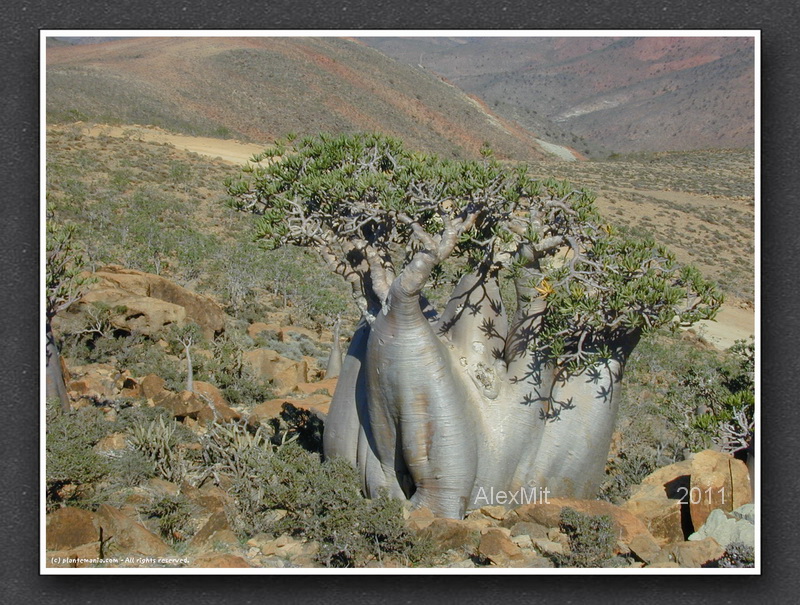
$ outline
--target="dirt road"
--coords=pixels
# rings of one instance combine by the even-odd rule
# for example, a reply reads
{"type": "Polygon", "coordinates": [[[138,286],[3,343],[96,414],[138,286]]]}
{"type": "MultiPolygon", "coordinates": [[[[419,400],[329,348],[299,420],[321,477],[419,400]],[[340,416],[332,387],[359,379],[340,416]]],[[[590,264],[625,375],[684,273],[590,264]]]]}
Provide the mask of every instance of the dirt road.
{"type": "Polygon", "coordinates": [[[98,136],[125,137],[140,141],[170,144],[177,148],[236,164],[244,164],[255,154],[263,151],[267,144],[261,145],[207,137],[196,137],[169,133],[160,129],[135,126],[116,126],[96,125],[88,128],[84,131],[91,136],[98,136]]]}

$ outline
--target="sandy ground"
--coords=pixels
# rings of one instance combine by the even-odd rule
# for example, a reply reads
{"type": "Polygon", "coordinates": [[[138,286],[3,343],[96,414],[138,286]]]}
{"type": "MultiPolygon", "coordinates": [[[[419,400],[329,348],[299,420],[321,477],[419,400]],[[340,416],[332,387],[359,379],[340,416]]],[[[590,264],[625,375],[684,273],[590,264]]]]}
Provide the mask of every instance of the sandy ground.
{"type": "Polygon", "coordinates": [[[231,140],[188,136],[169,133],[156,128],[132,127],[122,127],[98,125],[86,129],[87,134],[94,136],[130,137],[135,140],[169,144],[180,149],[236,164],[245,164],[254,154],[262,152],[267,145],[250,144],[231,140]]]}
{"type": "MultiPolygon", "coordinates": [[[[230,140],[172,134],[155,128],[136,127],[122,127],[98,125],[87,128],[86,132],[93,136],[129,137],[137,140],[169,144],[181,149],[235,164],[244,164],[255,154],[261,152],[266,145],[251,144],[230,140]]],[[[755,334],[755,314],[752,308],[744,307],[736,299],[724,304],[714,321],[704,321],[693,327],[697,333],[719,349],[725,349],[731,346],[738,340],[746,339],[755,334]]],[[[562,146],[559,150],[554,149],[550,150],[564,157],[569,153],[569,159],[575,159],[571,152],[562,146]]],[[[647,192],[648,195],[665,196],[668,192],[647,192]]]]}
{"type": "Polygon", "coordinates": [[[565,147],[539,139],[536,139],[537,143],[546,151],[555,155],[560,159],[568,161],[576,161],[576,158],[572,151],[565,147]]]}

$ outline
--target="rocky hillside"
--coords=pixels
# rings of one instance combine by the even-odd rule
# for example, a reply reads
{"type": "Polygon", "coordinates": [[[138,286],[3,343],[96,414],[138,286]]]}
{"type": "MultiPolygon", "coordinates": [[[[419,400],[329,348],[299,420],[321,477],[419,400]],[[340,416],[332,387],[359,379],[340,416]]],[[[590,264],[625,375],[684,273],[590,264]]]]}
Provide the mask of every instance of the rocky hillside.
{"type": "Polygon", "coordinates": [[[752,38],[714,37],[667,37],[621,38],[610,37],[520,38],[366,38],[362,41],[419,70],[441,74],[458,87],[485,100],[491,108],[549,139],[578,146],[581,151],[591,152],[603,148],[609,152],[688,150],[710,148],[752,148],[754,144],[754,46],[752,38]]]}
{"type": "Polygon", "coordinates": [[[302,135],[376,130],[401,138],[412,148],[449,156],[476,157],[481,146],[488,142],[500,157],[529,160],[546,157],[535,136],[515,123],[500,118],[484,104],[432,74],[407,67],[370,48],[343,38],[133,38],[93,44],[51,46],[47,51],[47,116],[49,121],[92,121],[102,123],[152,125],[183,133],[237,138],[264,143],[291,133],[302,135]]]}
{"type": "MultiPolygon", "coordinates": [[[[334,335],[289,324],[288,313],[266,313],[263,321],[239,326],[210,298],[201,296],[155,275],[111,265],[92,274],[92,283],[80,301],[58,318],[57,331],[83,338],[94,364],[71,356],[64,365],[72,410],[47,416],[47,565],[51,567],[172,568],[406,567],[413,566],[462,568],[643,567],[724,567],[753,565],[754,527],[751,480],[746,463],[718,451],[704,450],[642,477],[623,500],[610,501],[557,499],[536,488],[510,495],[508,506],[483,506],[461,520],[437,519],[426,509],[409,510],[395,501],[362,499],[354,469],[334,460],[319,462],[320,439],[337,377],[327,376],[323,366],[334,335]],[[188,391],[176,380],[168,381],[171,366],[185,365],[169,334],[191,322],[200,328],[193,352],[201,376],[188,391]],[[255,384],[248,399],[235,401],[231,378],[255,384]],[[152,371],[144,370],[140,360],[157,357],[152,371]]],[[[623,436],[619,434],[611,459],[620,458],[623,436]]]]}

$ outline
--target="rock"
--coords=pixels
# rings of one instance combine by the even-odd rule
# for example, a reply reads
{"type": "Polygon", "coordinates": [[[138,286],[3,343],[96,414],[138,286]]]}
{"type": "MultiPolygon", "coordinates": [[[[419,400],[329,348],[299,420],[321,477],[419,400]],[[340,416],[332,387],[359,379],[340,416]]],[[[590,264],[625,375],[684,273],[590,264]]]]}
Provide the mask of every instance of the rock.
{"type": "Polygon", "coordinates": [[[124,449],[128,446],[126,434],[116,432],[102,438],[94,447],[94,451],[99,452],[119,451],[124,449]]]}
{"type": "Polygon", "coordinates": [[[148,480],[146,484],[147,489],[156,497],[161,498],[169,496],[170,497],[176,497],[181,491],[181,487],[173,483],[158,477],[155,477],[148,480]]]}
{"type": "Polygon", "coordinates": [[[220,512],[225,510],[226,505],[233,503],[230,495],[219,487],[210,483],[206,483],[202,488],[198,489],[186,483],[181,485],[181,491],[191,502],[204,509],[213,513],[220,512]]]}
{"type": "Polygon", "coordinates": [[[526,534],[519,534],[521,535],[512,536],[511,539],[512,542],[521,548],[533,548],[533,544],[530,535],[526,534]]]}
{"type": "Polygon", "coordinates": [[[200,555],[193,560],[190,566],[196,568],[247,568],[252,567],[245,559],[237,555],[213,552],[200,555]]]}
{"type": "Polygon", "coordinates": [[[744,518],[729,514],[720,509],[715,509],[708,516],[704,525],[697,531],[688,537],[688,541],[696,541],[711,537],[719,544],[726,547],[733,542],[741,542],[751,547],[755,547],[755,528],[754,523],[744,518]]]}
{"type": "Polygon", "coordinates": [[[502,522],[504,526],[513,526],[519,522],[533,522],[549,528],[559,527],[562,508],[570,507],[582,513],[593,516],[604,515],[611,516],[618,538],[627,543],[636,535],[641,534],[653,539],[644,523],[629,511],[605,501],[552,498],[546,503],[524,505],[509,512],[502,522]]]}
{"type": "Polygon", "coordinates": [[[752,502],[741,506],[734,510],[731,513],[735,518],[740,519],[745,519],[751,523],[755,524],[755,506],[752,502]]]}
{"type": "Polygon", "coordinates": [[[521,548],[512,542],[507,532],[502,531],[500,528],[493,528],[488,530],[481,536],[481,540],[478,546],[478,553],[484,556],[496,565],[502,565],[511,561],[521,561],[523,557],[521,548]]]}
{"type": "Polygon", "coordinates": [[[141,398],[143,395],[139,381],[130,376],[126,376],[119,386],[120,391],[119,394],[121,398],[141,398]]]}
{"type": "Polygon", "coordinates": [[[271,418],[280,417],[284,409],[284,406],[292,406],[299,409],[306,410],[323,419],[326,415],[328,411],[331,398],[324,395],[312,395],[304,399],[286,398],[278,398],[264,402],[254,407],[251,411],[248,417],[248,424],[254,427],[271,418]]]}
{"type": "Polygon", "coordinates": [[[206,405],[203,409],[199,411],[197,418],[201,421],[206,423],[211,422],[221,422],[221,423],[239,420],[242,416],[237,412],[229,407],[221,392],[216,386],[206,382],[200,381],[195,381],[193,385],[194,392],[206,405]]]}
{"type": "Polygon", "coordinates": [[[481,538],[480,533],[480,529],[467,522],[451,519],[437,518],[420,532],[421,535],[430,539],[436,546],[440,550],[444,551],[452,549],[467,548],[471,550],[479,545],[481,538]]]}
{"type": "Polygon", "coordinates": [[[293,392],[309,395],[316,393],[321,393],[332,397],[338,382],[338,378],[331,378],[315,382],[298,384],[294,387],[293,392]]]}
{"type": "Polygon", "coordinates": [[[480,508],[480,512],[484,515],[493,519],[500,521],[504,519],[506,512],[506,508],[502,506],[484,506],[480,508]]]}
{"type": "Polygon", "coordinates": [[[691,461],[691,481],[688,497],[692,524],[695,529],[701,528],[711,512],[715,509],[721,509],[728,512],[753,501],[748,469],[745,463],[727,454],[710,450],[706,450],[696,454],[691,461]]]}
{"type": "Polygon", "coordinates": [[[446,566],[449,568],[474,568],[476,567],[474,563],[471,559],[466,559],[451,563],[446,566]]]}
{"type": "Polygon", "coordinates": [[[556,542],[546,538],[534,538],[531,540],[534,547],[543,554],[547,555],[560,554],[558,555],[564,554],[567,550],[564,545],[559,542],[556,542]]]}
{"type": "Polygon", "coordinates": [[[103,402],[113,399],[116,393],[112,380],[92,374],[87,374],[80,378],[71,381],[67,386],[68,390],[74,399],[85,397],[90,400],[103,402]]]}
{"type": "Polygon", "coordinates": [[[88,543],[96,542],[99,538],[99,527],[96,522],[96,515],[89,511],[72,507],[65,507],[58,510],[47,516],[46,523],[46,550],[69,550],[88,543]]]}
{"type": "Polygon", "coordinates": [[[313,556],[319,552],[319,545],[315,542],[306,542],[295,538],[287,534],[283,534],[277,538],[260,546],[262,553],[267,556],[273,555],[288,559],[301,556],[313,556]]]}
{"type": "Polygon", "coordinates": [[[190,548],[200,548],[207,544],[213,535],[219,532],[231,529],[224,511],[220,511],[212,514],[202,528],[195,534],[190,543],[190,548]]]}
{"type": "Polygon", "coordinates": [[[274,332],[276,336],[280,333],[281,329],[280,325],[273,324],[269,324],[261,322],[253,322],[247,329],[247,333],[252,339],[256,339],[260,335],[265,332],[274,332]]]}
{"type": "Polygon", "coordinates": [[[78,308],[96,303],[103,303],[111,308],[111,323],[115,328],[131,332],[135,331],[150,337],[172,325],[184,325],[187,320],[186,310],[179,305],[146,296],[136,295],[124,290],[116,288],[99,288],[95,287],[87,292],[79,302],[78,308]]]}
{"type": "Polygon", "coordinates": [[[117,327],[126,328],[136,326],[144,333],[149,335],[173,323],[182,324],[188,321],[197,322],[206,338],[211,338],[225,329],[225,315],[223,309],[213,300],[182,287],[163,277],[134,270],[111,264],[92,275],[97,279],[87,294],[92,298],[114,306],[121,305],[128,307],[128,311],[122,315],[125,325],[114,323],[117,327]],[[116,293],[111,301],[95,295],[99,291],[107,294],[116,293]],[[142,316],[136,315],[140,311],[144,312],[142,316]]]}
{"type": "Polygon", "coordinates": [[[242,359],[251,367],[257,378],[264,382],[272,382],[280,392],[288,392],[299,384],[308,382],[308,367],[305,361],[296,361],[282,357],[276,351],[261,348],[245,352],[242,359]]]}
{"type": "Polygon", "coordinates": [[[495,520],[485,515],[478,510],[472,510],[464,519],[471,522],[476,526],[484,530],[491,527],[495,526],[495,520]]]}
{"type": "Polygon", "coordinates": [[[141,394],[144,398],[156,401],[171,393],[165,387],[165,380],[154,374],[149,374],[140,380],[139,385],[141,394]]]}
{"type": "MultiPolygon", "coordinates": [[[[670,499],[667,491],[663,485],[643,484],[633,489],[631,497],[622,507],[627,510],[643,521],[645,525],[659,544],[683,541],[685,537],[683,526],[683,520],[684,510],[688,515],[688,508],[680,499],[678,495],[670,499]]],[[[686,487],[688,487],[689,479],[688,475],[684,477],[686,487]]]]}
{"type": "Polygon", "coordinates": [[[405,522],[407,527],[415,531],[419,531],[429,526],[433,522],[435,518],[431,510],[426,507],[421,507],[410,511],[405,522]]]}
{"type": "Polygon", "coordinates": [[[649,566],[654,567],[664,567],[676,565],[685,568],[698,568],[721,557],[726,550],[713,539],[709,537],[702,540],[694,541],[686,541],[668,545],[654,558],[649,566]]]}
{"type": "Polygon", "coordinates": [[[127,515],[121,510],[102,503],[97,512],[98,525],[103,529],[103,540],[109,540],[108,550],[112,552],[138,554],[157,557],[167,555],[172,549],[157,536],[127,515]]]}
{"type": "Polygon", "coordinates": [[[548,538],[547,528],[545,526],[532,522],[518,522],[511,527],[511,536],[527,535],[533,538],[548,538]]]}
{"type": "Polygon", "coordinates": [[[100,542],[90,542],[68,550],[52,551],[48,552],[46,558],[46,566],[49,568],[88,568],[96,565],[94,562],[99,560],[100,547],[100,542]]]}
{"type": "Polygon", "coordinates": [[[653,540],[647,538],[644,534],[640,534],[633,537],[628,544],[625,544],[635,556],[646,563],[649,563],[655,559],[660,553],[661,549],[657,543],[653,540]]]}
{"type": "Polygon", "coordinates": [[[221,529],[211,534],[206,542],[208,546],[215,550],[227,550],[239,548],[240,544],[239,540],[235,533],[230,529],[221,529]]]}
{"type": "Polygon", "coordinates": [[[200,412],[208,406],[204,402],[197,394],[185,390],[178,393],[169,392],[168,394],[156,401],[156,405],[166,409],[177,419],[182,419],[188,417],[197,419],[200,412]]]}

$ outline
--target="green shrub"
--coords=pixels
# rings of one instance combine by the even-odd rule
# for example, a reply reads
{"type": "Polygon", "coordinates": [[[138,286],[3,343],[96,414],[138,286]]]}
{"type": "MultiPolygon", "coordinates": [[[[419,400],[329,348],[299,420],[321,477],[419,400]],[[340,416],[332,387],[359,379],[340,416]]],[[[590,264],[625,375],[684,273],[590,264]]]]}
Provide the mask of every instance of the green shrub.
{"type": "Polygon", "coordinates": [[[558,567],[601,567],[612,559],[617,540],[612,519],[608,515],[593,516],[584,514],[566,506],[562,511],[559,528],[569,539],[570,554],[564,555],[554,555],[553,560],[558,567]]]}
{"type": "Polygon", "coordinates": [[[178,437],[179,426],[173,419],[165,420],[163,416],[159,416],[149,423],[137,422],[132,425],[130,441],[134,448],[142,452],[153,465],[157,475],[168,481],[178,484],[187,477],[189,467],[178,437]]]}
{"type": "Polygon", "coordinates": [[[109,461],[109,478],[124,487],[136,487],[148,479],[156,476],[156,470],[154,462],[143,451],[136,449],[125,449],[117,456],[111,457],[109,461]]]}
{"type": "Polygon", "coordinates": [[[157,519],[157,525],[160,535],[172,544],[183,542],[190,537],[192,526],[191,522],[192,512],[192,506],[186,497],[181,494],[166,495],[156,500],[144,511],[149,517],[157,519]]]}
{"type": "Polygon", "coordinates": [[[722,557],[708,566],[710,567],[729,568],[751,568],[755,566],[755,551],[753,547],[740,542],[734,542],[727,545],[726,550],[722,557]]]}
{"type": "Polygon", "coordinates": [[[87,495],[88,488],[109,473],[109,459],[97,453],[92,449],[103,437],[110,433],[111,424],[104,419],[101,410],[92,407],[56,414],[51,403],[48,408],[46,423],[46,493],[49,508],[55,505],[63,497],[59,494],[64,487],[70,485],[75,487],[67,498],[75,505],[80,505],[80,500],[87,495]]]}
{"type": "Polygon", "coordinates": [[[286,533],[320,543],[319,561],[329,567],[358,567],[390,555],[409,564],[419,563],[426,554],[426,544],[415,539],[403,525],[402,505],[397,501],[384,497],[372,500],[363,499],[356,469],[343,459],[333,459],[322,463],[318,456],[303,449],[292,440],[276,447],[261,429],[251,434],[243,424],[214,425],[204,438],[204,461],[209,475],[226,474],[231,481],[230,493],[234,496],[235,505],[229,516],[235,529],[243,538],[262,532],[277,534],[286,533]]]}

